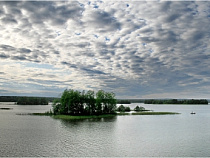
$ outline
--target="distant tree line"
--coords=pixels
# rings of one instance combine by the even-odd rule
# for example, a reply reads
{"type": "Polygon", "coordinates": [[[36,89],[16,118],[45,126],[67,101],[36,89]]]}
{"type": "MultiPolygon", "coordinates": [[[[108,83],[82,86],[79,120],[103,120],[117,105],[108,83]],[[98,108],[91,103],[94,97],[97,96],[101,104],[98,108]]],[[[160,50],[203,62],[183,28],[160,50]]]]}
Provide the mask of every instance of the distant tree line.
{"type": "Polygon", "coordinates": [[[138,103],[144,103],[145,99],[118,99],[117,102],[119,104],[125,104],[138,103]]]}
{"type": "Polygon", "coordinates": [[[18,101],[17,102],[18,105],[48,105],[48,100],[46,98],[42,97],[19,97],[18,101]]]}
{"type": "Polygon", "coordinates": [[[131,104],[131,101],[127,100],[123,100],[119,99],[117,100],[117,104],[131,104]]]}
{"type": "Polygon", "coordinates": [[[205,99],[199,99],[201,100],[195,99],[191,99],[181,100],[173,99],[165,100],[151,99],[147,99],[149,100],[145,100],[144,103],[147,104],[208,104],[208,101],[205,99]]]}
{"type": "Polygon", "coordinates": [[[145,99],[127,99],[132,103],[144,103],[145,99]]]}
{"type": "Polygon", "coordinates": [[[106,92],[102,90],[99,90],[95,95],[95,92],[90,90],[86,92],[84,91],[81,92],[76,90],[70,89],[66,89],[62,94],[61,98],[59,99],[54,100],[53,105],[53,113],[55,114],[74,115],[93,115],[106,114],[115,113],[116,109],[116,104],[117,102],[115,98],[115,94],[111,92],[106,92]]]}
{"type": "Polygon", "coordinates": [[[17,96],[0,96],[0,102],[17,102],[17,101],[19,97],[17,96]]]}
{"type": "MultiPolygon", "coordinates": [[[[24,96],[0,96],[0,102],[18,102],[18,100],[22,97],[24,96]]],[[[55,97],[35,97],[38,98],[45,98],[48,102],[52,102],[55,98],[56,99],[55,97]]]]}

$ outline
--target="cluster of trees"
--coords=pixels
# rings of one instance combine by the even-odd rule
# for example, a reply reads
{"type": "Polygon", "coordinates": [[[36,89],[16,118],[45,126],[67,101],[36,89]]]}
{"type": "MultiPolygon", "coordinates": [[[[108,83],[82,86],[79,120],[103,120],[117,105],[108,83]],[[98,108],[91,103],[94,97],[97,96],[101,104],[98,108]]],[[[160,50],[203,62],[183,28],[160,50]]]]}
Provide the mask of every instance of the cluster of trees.
{"type": "Polygon", "coordinates": [[[130,112],[131,111],[130,107],[121,105],[117,108],[117,111],[122,112],[130,112]]]}
{"type": "MultiPolygon", "coordinates": [[[[122,112],[130,112],[131,111],[130,107],[121,105],[117,108],[117,111],[122,112]]],[[[136,106],[134,109],[134,111],[138,111],[136,112],[142,111],[146,111],[144,107],[142,107],[136,106]]]]}
{"type": "Polygon", "coordinates": [[[163,100],[149,99],[150,100],[145,100],[144,103],[147,104],[208,104],[208,101],[205,99],[199,99],[201,100],[195,99],[183,100],[171,99],[167,100],[163,100]]]}
{"type": "Polygon", "coordinates": [[[17,102],[18,105],[48,105],[48,100],[46,98],[42,97],[19,97],[18,101],[17,102]]]}
{"type": "Polygon", "coordinates": [[[146,111],[146,109],[145,108],[140,106],[141,107],[137,106],[134,108],[134,111],[146,111]]]}
{"type": "Polygon", "coordinates": [[[76,90],[70,89],[66,89],[63,93],[60,99],[56,99],[53,103],[53,113],[55,114],[74,115],[93,115],[106,114],[115,113],[116,109],[116,104],[117,102],[115,98],[115,94],[111,92],[106,92],[102,90],[99,90],[95,95],[94,91],[89,90],[88,92],[83,91],[81,92],[76,90]]]}

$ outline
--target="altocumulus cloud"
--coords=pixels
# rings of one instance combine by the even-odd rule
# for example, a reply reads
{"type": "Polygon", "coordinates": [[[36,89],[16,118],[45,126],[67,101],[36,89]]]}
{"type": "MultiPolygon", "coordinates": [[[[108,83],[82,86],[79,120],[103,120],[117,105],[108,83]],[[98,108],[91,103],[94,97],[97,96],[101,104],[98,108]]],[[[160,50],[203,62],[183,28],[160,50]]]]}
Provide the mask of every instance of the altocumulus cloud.
{"type": "Polygon", "coordinates": [[[208,98],[210,79],[210,66],[208,60],[210,56],[210,2],[206,1],[162,1],[158,2],[152,1],[64,1],[22,1],[6,2],[0,1],[0,60],[1,64],[0,77],[0,95],[26,95],[57,96],[66,88],[71,88],[81,90],[87,90],[91,89],[95,90],[102,89],[115,92],[118,98],[163,98],[167,97],[172,98],[208,98]]]}

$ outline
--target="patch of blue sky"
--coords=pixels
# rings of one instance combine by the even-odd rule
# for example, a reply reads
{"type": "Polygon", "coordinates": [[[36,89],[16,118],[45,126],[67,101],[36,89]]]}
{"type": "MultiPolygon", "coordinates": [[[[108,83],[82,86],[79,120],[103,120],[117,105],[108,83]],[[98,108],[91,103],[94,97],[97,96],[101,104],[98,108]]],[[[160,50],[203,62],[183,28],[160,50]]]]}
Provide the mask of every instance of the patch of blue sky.
{"type": "Polygon", "coordinates": [[[100,36],[94,34],[94,37],[97,38],[100,36]]]}
{"type": "Polygon", "coordinates": [[[80,33],[75,33],[75,35],[79,35],[78,36],[82,34],[80,33]]]}
{"type": "Polygon", "coordinates": [[[55,31],[57,36],[60,36],[61,35],[61,31],[55,31]]]}
{"type": "Polygon", "coordinates": [[[147,43],[142,43],[143,46],[147,46],[147,43]]]}
{"type": "Polygon", "coordinates": [[[155,52],[153,50],[153,49],[150,48],[148,51],[151,53],[155,52]]]}
{"type": "Polygon", "coordinates": [[[106,37],[105,36],[105,41],[110,41],[110,38],[106,37]]]}
{"type": "Polygon", "coordinates": [[[22,63],[25,67],[29,67],[43,69],[52,69],[50,70],[54,69],[58,69],[59,68],[55,68],[53,65],[47,64],[33,63],[32,63],[27,62],[23,64],[22,62],[21,65],[22,63]]]}
{"type": "Polygon", "coordinates": [[[79,3],[80,7],[83,7],[83,9],[85,5],[81,3],[79,3]]]}
{"type": "Polygon", "coordinates": [[[98,9],[100,7],[98,5],[94,5],[93,8],[98,9]]]}

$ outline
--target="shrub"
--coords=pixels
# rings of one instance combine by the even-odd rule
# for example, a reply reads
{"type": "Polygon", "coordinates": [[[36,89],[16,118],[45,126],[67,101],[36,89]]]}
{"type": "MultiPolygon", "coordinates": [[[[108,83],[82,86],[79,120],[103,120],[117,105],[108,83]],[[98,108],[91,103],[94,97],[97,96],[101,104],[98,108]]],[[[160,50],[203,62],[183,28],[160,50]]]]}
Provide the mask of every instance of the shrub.
{"type": "Polygon", "coordinates": [[[134,109],[134,111],[145,111],[145,108],[143,107],[136,106],[134,109]]]}

